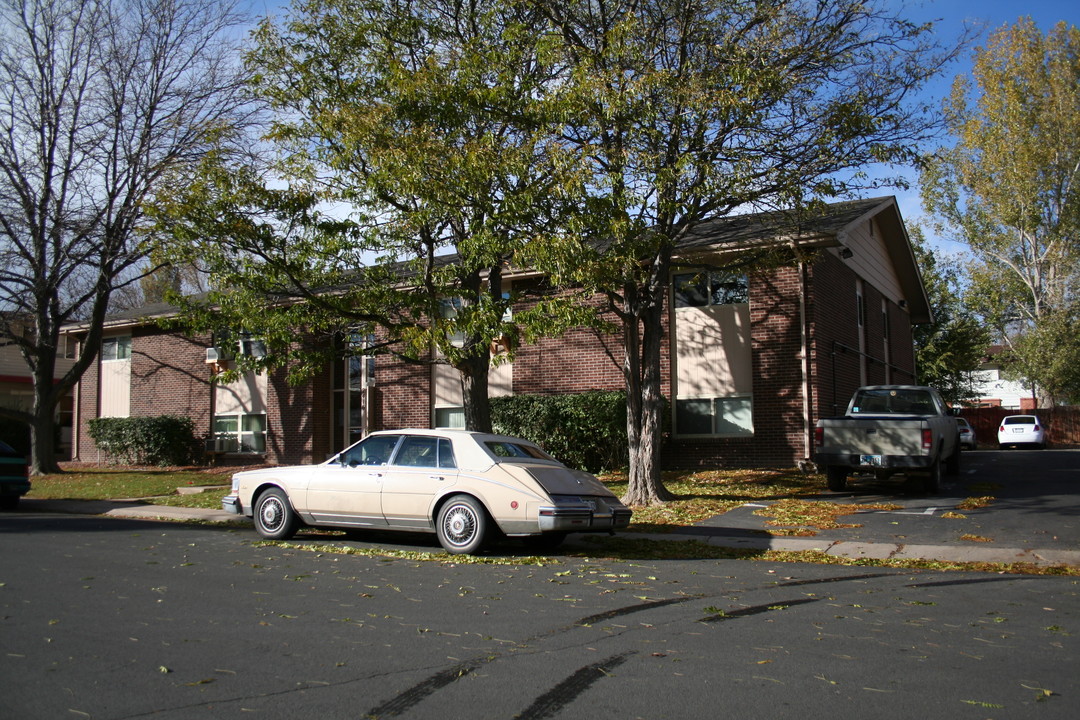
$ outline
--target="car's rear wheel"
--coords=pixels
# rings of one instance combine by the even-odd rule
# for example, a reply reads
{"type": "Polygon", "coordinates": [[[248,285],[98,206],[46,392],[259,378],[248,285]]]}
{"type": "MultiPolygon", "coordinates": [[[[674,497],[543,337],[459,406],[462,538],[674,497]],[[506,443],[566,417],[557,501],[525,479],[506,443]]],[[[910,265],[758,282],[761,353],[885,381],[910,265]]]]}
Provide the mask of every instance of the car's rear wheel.
{"type": "Polygon", "coordinates": [[[270,488],[259,495],[254,507],[254,520],[256,531],[264,538],[277,540],[290,539],[296,532],[300,523],[292,509],[285,492],[279,488],[270,488]]]}
{"type": "Polygon", "coordinates": [[[832,491],[843,491],[846,489],[847,473],[847,469],[840,467],[830,466],[826,468],[826,477],[828,489],[832,491]]]}
{"type": "Polygon", "coordinates": [[[939,492],[942,478],[942,469],[940,459],[932,464],[928,473],[924,479],[923,484],[925,494],[935,495],[939,492]]]}
{"type": "Polygon", "coordinates": [[[958,444],[952,455],[948,458],[946,466],[946,472],[951,476],[955,476],[960,474],[961,452],[960,447],[958,444]]]}
{"type": "Polygon", "coordinates": [[[437,533],[440,544],[451,554],[474,554],[482,548],[489,530],[490,522],[486,511],[481,503],[473,497],[465,495],[457,495],[450,498],[440,509],[437,520],[437,533]]]}

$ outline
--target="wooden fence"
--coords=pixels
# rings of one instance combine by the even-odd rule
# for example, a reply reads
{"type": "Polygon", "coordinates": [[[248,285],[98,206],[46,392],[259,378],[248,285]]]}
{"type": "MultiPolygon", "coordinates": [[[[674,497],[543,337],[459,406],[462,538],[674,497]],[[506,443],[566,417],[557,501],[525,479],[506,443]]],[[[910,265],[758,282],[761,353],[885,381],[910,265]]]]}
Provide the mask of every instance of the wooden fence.
{"type": "Polygon", "coordinates": [[[1043,408],[1029,411],[1009,410],[995,407],[977,408],[964,408],[961,412],[961,416],[967,419],[974,429],[979,446],[997,447],[997,434],[1002,418],[1011,415],[1033,414],[1038,417],[1048,433],[1048,444],[1057,447],[1080,447],[1080,407],[1069,406],[1067,407],[1043,408]]]}

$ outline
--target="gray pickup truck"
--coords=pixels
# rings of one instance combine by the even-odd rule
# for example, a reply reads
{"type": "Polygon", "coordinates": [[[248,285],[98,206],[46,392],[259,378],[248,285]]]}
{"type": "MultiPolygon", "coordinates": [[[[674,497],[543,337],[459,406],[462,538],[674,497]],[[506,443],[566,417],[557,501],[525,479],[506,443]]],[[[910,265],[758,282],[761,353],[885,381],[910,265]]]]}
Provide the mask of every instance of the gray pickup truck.
{"type": "Polygon", "coordinates": [[[961,449],[958,426],[952,413],[934,388],[902,385],[863,386],[855,392],[843,417],[825,418],[818,420],[815,431],[815,462],[826,475],[829,490],[844,491],[849,474],[872,473],[877,479],[886,479],[897,473],[924,475],[923,489],[930,494],[938,492],[943,470],[951,475],[959,474],[961,449]]]}

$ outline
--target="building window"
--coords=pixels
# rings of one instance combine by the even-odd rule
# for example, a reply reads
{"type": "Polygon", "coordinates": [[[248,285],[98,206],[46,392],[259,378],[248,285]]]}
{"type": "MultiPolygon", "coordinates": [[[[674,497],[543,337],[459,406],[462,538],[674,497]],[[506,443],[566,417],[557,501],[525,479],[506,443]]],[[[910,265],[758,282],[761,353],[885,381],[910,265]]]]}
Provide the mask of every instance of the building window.
{"type": "Polygon", "coordinates": [[[226,330],[219,330],[212,335],[212,345],[217,351],[219,361],[229,361],[240,355],[261,358],[267,356],[267,348],[265,342],[259,334],[243,331],[237,333],[226,330]]]}
{"type": "Polygon", "coordinates": [[[434,428],[457,429],[465,429],[464,407],[440,407],[435,409],[434,428]]]}
{"type": "Polygon", "coordinates": [[[266,453],[266,414],[238,414],[236,415],[217,415],[214,419],[214,451],[224,453],[266,453]]]}
{"type": "Polygon", "coordinates": [[[674,300],[675,307],[701,307],[748,303],[748,279],[746,275],[713,271],[704,272],[680,274],[673,276],[674,300]]]}
{"type": "Polygon", "coordinates": [[[749,436],[753,434],[752,398],[748,396],[737,396],[733,397],[677,399],[676,404],[676,432],[680,435],[700,435],[749,436]]]}
{"type": "Polygon", "coordinates": [[[131,358],[131,345],[132,339],[129,335],[122,337],[116,337],[106,338],[102,340],[101,359],[104,362],[110,361],[127,360],[131,358]]]}

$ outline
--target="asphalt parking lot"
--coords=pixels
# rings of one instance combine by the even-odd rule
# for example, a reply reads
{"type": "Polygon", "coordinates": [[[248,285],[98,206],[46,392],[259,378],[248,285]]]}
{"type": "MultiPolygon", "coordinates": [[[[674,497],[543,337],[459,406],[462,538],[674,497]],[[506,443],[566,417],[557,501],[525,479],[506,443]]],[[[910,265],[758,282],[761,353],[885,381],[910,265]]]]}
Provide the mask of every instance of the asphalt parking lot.
{"type": "MultiPolygon", "coordinates": [[[[819,499],[840,503],[897,505],[895,510],[868,510],[841,517],[840,521],[853,527],[819,530],[805,542],[823,546],[832,543],[866,543],[905,547],[933,547],[984,552],[1001,549],[1042,552],[1045,556],[1069,557],[1080,550],[1080,450],[981,450],[963,453],[960,475],[946,478],[938,495],[928,496],[918,490],[918,483],[908,483],[902,475],[881,483],[869,477],[855,479],[845,492],[823,494],[819,499]],[[984,506],[965,510],[964,502],[974,499],[984,506]]],[[[759,506],[747,505],[701,523],[686,532],[706,537],[719,535],[742,536],[749,542],[766,536],[768,518],[753,514],[759,506]]]]}

